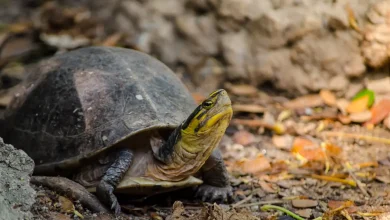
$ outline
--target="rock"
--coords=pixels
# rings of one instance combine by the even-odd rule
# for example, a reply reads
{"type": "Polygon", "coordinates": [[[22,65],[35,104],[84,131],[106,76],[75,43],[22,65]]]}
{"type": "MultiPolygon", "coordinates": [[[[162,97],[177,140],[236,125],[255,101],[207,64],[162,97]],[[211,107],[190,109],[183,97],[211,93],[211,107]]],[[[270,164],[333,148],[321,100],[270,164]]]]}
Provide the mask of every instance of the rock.
{"type": "Polygon", "coordinates": [[[246,68],[250,63],[250,59],[251,55],[248,43],[247,42],[247,35],[245,31],[241,31],[237,33],[228,33],[221,36],[222,46],[222,50],[225,58],[228,64],[227,76],[231,79],[235,79],[239,78],[248,79],[249,77],[246,68]]]}
{"type": "Polygon", "coordinates": [[[362,53],[368,65],[375,68],[378,68],[388,63],[390,54],[388,49],[390,45],[390,38],[388,34],[390,30],[389,14],[390,10],[390,2],[385,0],[386,1],[378,1],[370,7],[366,14],[367,17],[370,23],[365,26],[363,31],[364,39],[362,43],[362,53]]]}
{"type": "Polygon", "coordinates": [[[295,212],[302,217],[307,218],[305,219],[309,219],[310,218],[312,214],[312,210],[310,209],[303,209],[301,210],[296,210],[295,212]]]}
{"type": "Polygon", "coordinates": [[[296,200],[292,200],[292,205],[296,208],[305,208],[316,207],[318,204],[319,203],[315,200],[303,199],[300,199],[296,200]]]}
{"type": "Polygon", "coordinates": [[[4,143],[2,138],[0,138],[0,212],[1,214],[0,219],[31,219],[33,215],[29,212],[31,207],[35,201],[35,197],[36,193],[29,183],[34,167],[34,162],[24,151],[15,149],[12,145],[6,144],[4,143]]]}
{"type": "Polygon", "coordinates": [[[349,82],[347,78],[345,76],[341,75],[339,75],[332,77],[329,81],[329,83],[328,88],[332,90],[339,91],[343,91],[348,86],[349,82]]]}
{"type": "MultiPolygon", "coordinates": [[[[213,59],[222,64],[222,74],[229,80],[241,80],[254,86],[260,87],[265,83],[271,82],[275,88],[292,93],[298,96],[323,89],[334,90],[340,96],[344,95],[346,86],[353,80],[357,83],[361,83],[361,77],[367,70],[365,65],[366,59],[371,59],[381,53],[371,49],[378,44],[388,46],[377,39],[387,33],[383,27],[381,33],[378,28],[380,24],[387,24],[386,15],[387,3],[380,3],[376,0],[324,1],[266,0],[262,1],[248,0],[169,0],[163,3],[157,0],[140,1],[122,0],[116,12],[114,25],[116,30],[126,32],[131,45],[158,58],[180,73],[191,72],[193,67],[202,62],[203,59],[213,59]],[[374,27],[373,31],[366,31],[365,37],[350,28],[348,13],[346,10],[352,10],[360,27],[364,27],[368,19],[374,27]],[[372,54],[364,55],[364,44],[368,44],[372,54]]],[[[388,50],[383,50],[386,59],[388,50]]],[[[112,23],[111,19],[106,22],[112,23]]]]}
{"type": "MultiPolygon", "coordinates": [[[[296,92],[299,94],[304,94],[308,93],[309,89],[314,83],[308,78],[306,74],[299,66],[292,63],[290,57],[290,50],[285,48],[276,50],[260,52],[260,51],[256,54],[254,64],[252,64],[252,68],[248,68],[251,83],[256,85],[260,85],[265,82],[272,81],[273,85],[277,88],[282,89],[286,91],[292,92],[296,92]]],[[[324,83],[324,85],[318,87],[324,87],[326,82],[315,82],[320,83],[324,83]]]]}
{"type": "Polygon", "coordinates": [[[222,16],[227,17],[231,17],[237,20],[241,20],[248,19],[253,20],[259,17],[265,12],[269,10],[271,10],[272,4],[271,6],[270,0],[264,0],[260,1],[254,0],[222,0],[224,1],[219,1],[219,5],[217,5],[218,13],[222,16]]]}

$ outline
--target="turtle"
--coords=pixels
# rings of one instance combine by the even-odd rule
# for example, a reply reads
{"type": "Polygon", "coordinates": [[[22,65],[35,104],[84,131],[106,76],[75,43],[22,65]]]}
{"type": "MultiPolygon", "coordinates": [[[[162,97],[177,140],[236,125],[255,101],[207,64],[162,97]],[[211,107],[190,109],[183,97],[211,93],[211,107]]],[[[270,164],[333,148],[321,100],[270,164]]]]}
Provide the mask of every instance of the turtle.
{"type": "Polygon", "coordinates": [[[200,104],[195,101],[188,89],[180,79],[168,66],[151,55],[134,49],[104,46],[89,46],[58,54],[40,62],[31,69],[14,96],[5,113],[2,135],[5,141],[26,152],[35,161],[34,176],[53,176],[64,177],[81,185],[96,195],[99,201],[117,215],[121,210],[116,193],[122,193],[130,197],[134,195],[152,195],[191,186],[196,188],[196,196],[205,201],[225,202],[232,198],[232,188],[229,181],[229,175],[218,146],[231,120],[233,113],[231,101],[227,92],[223,89],[218,89],[205,98],[200,104]]]}

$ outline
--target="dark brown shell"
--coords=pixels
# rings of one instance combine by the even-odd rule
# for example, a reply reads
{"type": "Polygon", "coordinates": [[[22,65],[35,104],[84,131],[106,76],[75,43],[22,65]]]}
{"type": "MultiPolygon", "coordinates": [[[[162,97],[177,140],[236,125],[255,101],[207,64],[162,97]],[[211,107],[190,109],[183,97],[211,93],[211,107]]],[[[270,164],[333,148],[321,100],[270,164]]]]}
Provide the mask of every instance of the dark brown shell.
{"type": "Polygon", "coordinates": [[[8,143],[12,144],[16,147],[22,149],[33,158],[37,166],[46,166],[57,165],[65,162],[70,163],[85,158],[122,140],[140,131],[147,129],[170,127],[175,127],[188,117],[196,106],[192,96],[176,75],[166,66],[156,59],[143,53],[128,49],[109,47],[90,47],[76,50],[56,56],[39,64],[29,75],[22,85],[6,114],[4,139],[8,143]]]}

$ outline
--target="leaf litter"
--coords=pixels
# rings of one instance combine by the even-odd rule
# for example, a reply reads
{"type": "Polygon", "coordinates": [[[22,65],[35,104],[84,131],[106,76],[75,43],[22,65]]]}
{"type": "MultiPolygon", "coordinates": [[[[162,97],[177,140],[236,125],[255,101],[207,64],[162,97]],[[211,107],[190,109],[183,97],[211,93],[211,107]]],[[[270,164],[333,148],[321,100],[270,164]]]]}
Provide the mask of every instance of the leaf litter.
{"type": "MultiPolygon", "coordinates": [[[[123,207],[124,210],[141,219],[275,219],[282,216],[289,216],[296,219],[389,219],[390,201],[390,76],[377,80],[368,80],[363,90],[357,92],[352,98],[340,97],[333,91],[323,89],[317,94],[309,94],[293,99],[265,94],[253,85],[225,83],[224,87],[231,97],[235,114],[228,132],[221,144],[224,159],[230,174],[235,197],[233,204],[224,205],[183,202],[176,201],[164,207],[123,207]]],[[[10,52],[0,57],[0,67],[13,63],[25,65],[23,57],[28,53],[53,47],[60,52],[87,45],[125,46],[131,48],[121,33],[104,34],[103,25],[95,21],[88,10],[83,8],[62,8],[50,1],[38,10],[37,20],[33,22],[23,22],[7,26],[0,34],[4,40],[16,35],[25,37],[11,41],[4,41],[10,52]],[[31,33],[39,30],[40,45],[29,39],[31,33]],[[26,42],[27,47],[16,47],[20,41],[26,42]]],[[[47,188],[37,187],[39,196],[33,212],[44,219],[114,219],[107,215],[97,215],[84,208],[79,202],[57,194],[47,188]]],[[[364,36],[363,53],[372,67],[387,62],[388,54],[381,56],[369,56],[375,49],[374,40],[380,38],[387,29],[384,25],[373,25],[372,29],[362,30],[357,23],[352,10],[346,6],[350,26],[364,36]]],[[[2,91],[0,95],[0,104],[3,108],[8,105],[11,93],[2,91]]],[[[205,99],[204,95],[194,92],[193,97],[198,103],[205,99]]]]}

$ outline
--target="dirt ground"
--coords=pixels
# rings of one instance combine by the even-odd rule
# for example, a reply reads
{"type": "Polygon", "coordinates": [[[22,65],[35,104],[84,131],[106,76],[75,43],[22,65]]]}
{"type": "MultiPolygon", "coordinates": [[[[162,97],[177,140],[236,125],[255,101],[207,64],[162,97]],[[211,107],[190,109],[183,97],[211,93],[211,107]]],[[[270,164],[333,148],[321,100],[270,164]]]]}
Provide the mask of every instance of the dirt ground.
{"type": "Polygon", "coordinates": [[[117,1],[107,5],[102,1],[13,1],[1,1],[9,10],[0,9],[0,116],[17,90],[17,85],[25,76],[29,67],[39,60],[77,48],[92,45],[118,46],[140,50],[156,56],[174,70],[190,90],[195,100],[200,102],[210,92],[218,88],[226,88],[233,103],[234,116],[220,145],[234,191],[234,201],[230,204],[209,204],[200,202],[181,192],[167,194],[139,203],[122,203],[123,214],[116,218],[111,215],[92,213],[76,201],[41,186],[34,186],[37,196],[32,212],[36,219],[188,219],[194,220],[253,219],[390,219],[390,75],[388,69],[388,32],[390,25],[390,1],[308,1],[263,1],[258,6],[255,1],[214,0],[191,1],[167,1],[166,5],[155,1],[117,1]]]}

